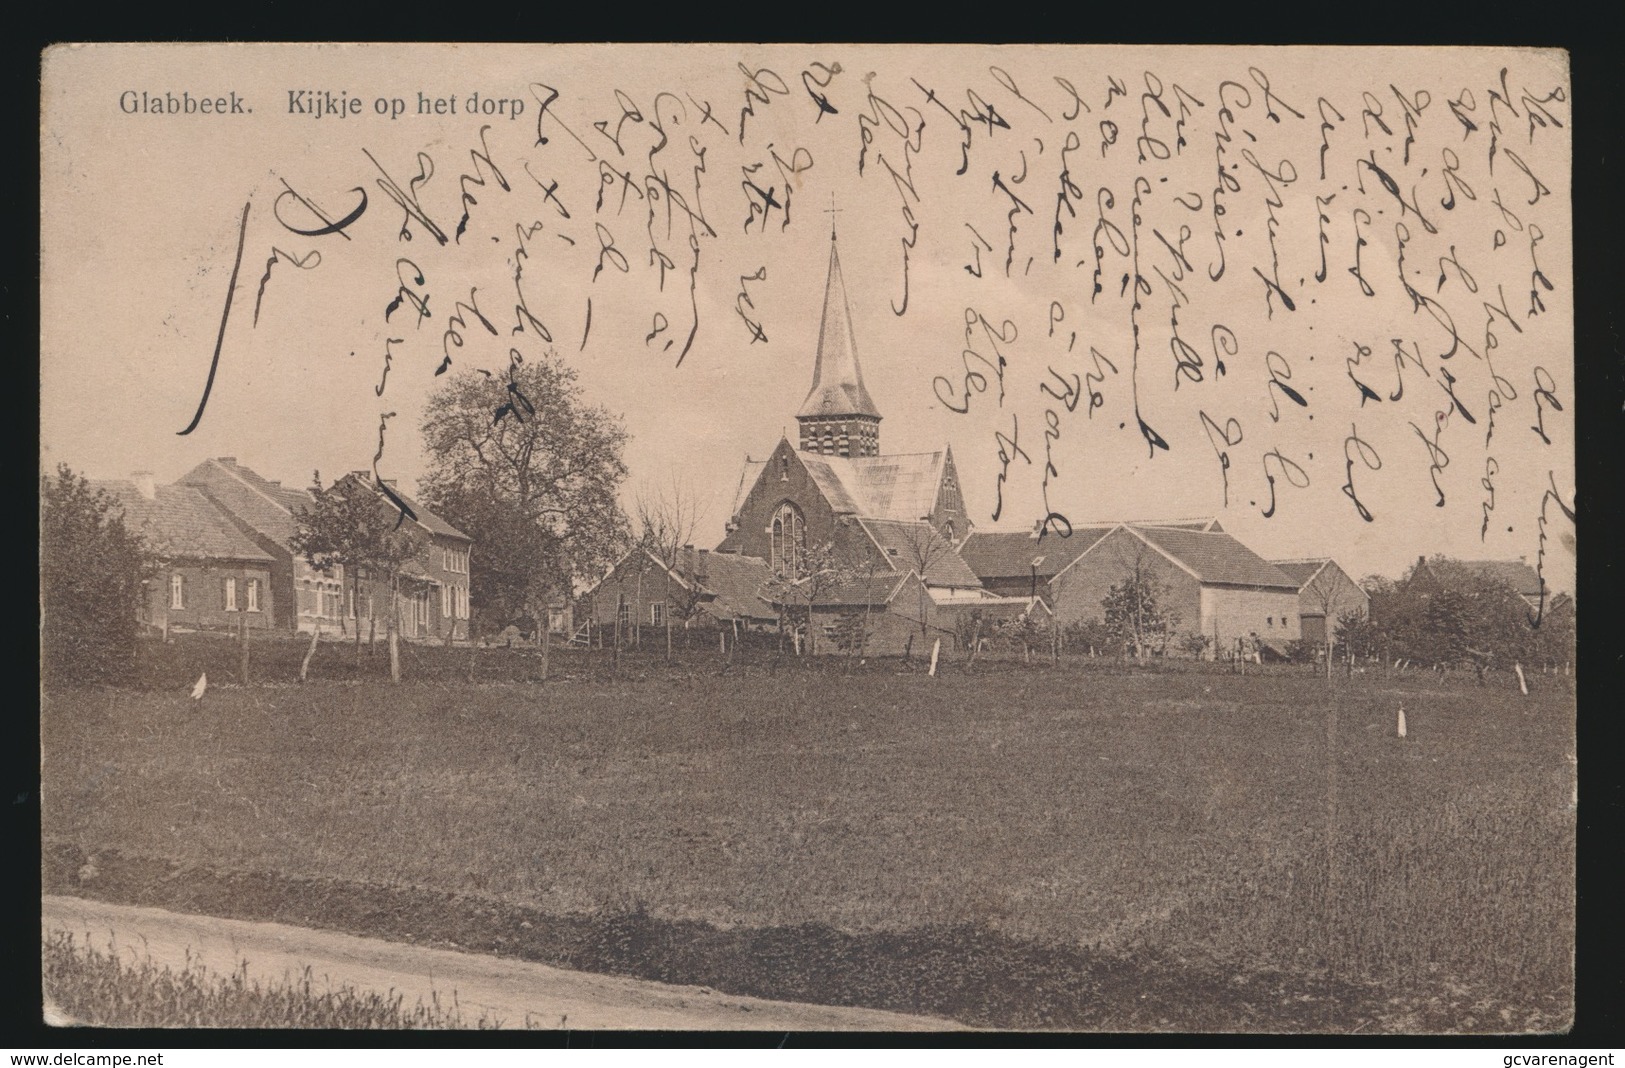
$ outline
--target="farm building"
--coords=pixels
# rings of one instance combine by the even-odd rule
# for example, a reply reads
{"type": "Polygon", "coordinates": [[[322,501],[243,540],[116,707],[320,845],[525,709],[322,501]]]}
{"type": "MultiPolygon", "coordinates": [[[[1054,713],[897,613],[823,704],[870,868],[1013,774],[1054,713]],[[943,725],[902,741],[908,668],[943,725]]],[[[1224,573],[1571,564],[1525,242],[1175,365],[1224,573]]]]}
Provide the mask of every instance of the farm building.
{"type": "MultiPolygon", "coordinates": [[[[1002,596],[1017,597],[1040,597],[1050,604],[1054,603],[1055,591],[1051,589],[1051,582],[1080,556],[1116,527],[1116,523],[1078,524],[1068,536],[1045,531],[1041,522],[1030,532],[973,532],[959,545],[959,552],[985,589],[1002,596]]],[[[1136,522],[1136,526],[1170,527],[1218,532],[1223,530],[1215,518],[1136,522]]]]}
{"type": "Polygon", "coordinates": [[[1251,639],[1280,652],[1300,635],[1299,583],[1220,529],[1192,529],[1192,525],[1117,524],[1048,580],[1050,603],[1061,625],[1103,619],[1103,602],[1114,589],[1135,582],[1152,587],[1165,628],[1158,638],[1171,647],[1187,636],[1200,635],[1208,639],[1207,656],[1226,654],[1251,639]]]}
{"type": "Polygon", "coordinates": [[[1323,646],[1330,634],[1334,637],[1338,618],[1348,614],[1356,614],[1362,618],[1370,618],[1370,596],[1329,557],[1271,561],[1275,566],[1300,584],[1299,605],[1301,640],[1323,646]]]}
{"type": "Polygon", "coordinates": [[[140,535],[160,563],[160,571],[146,581],[141,621],[167,633],[171,627],[194,629],[234,629],[242,625],[263,630],[273,626],[274,594],[271,585],[272,557],[239,532],[197,489],[183,485],[157,485],[149,472],[136,472],[129,481],[100,481],[92,484],[119,501],[129,530],[140,535]]]}

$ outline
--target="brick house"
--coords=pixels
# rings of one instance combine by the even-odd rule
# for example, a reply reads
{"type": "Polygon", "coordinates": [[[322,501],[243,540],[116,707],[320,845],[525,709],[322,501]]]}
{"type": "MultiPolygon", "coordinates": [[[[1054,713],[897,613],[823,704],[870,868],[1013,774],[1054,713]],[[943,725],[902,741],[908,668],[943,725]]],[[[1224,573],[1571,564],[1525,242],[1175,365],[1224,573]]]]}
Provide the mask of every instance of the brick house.
{"type": "Polygon", "coordinates": [[[137,472],[127,481],[98,481],[93,486],[111,495],[121,504],[127,528],[140,535],[160,564],[157,574],[147,580],[140,616],[143,622],[166,633],[175,628],[196,630],[249,628],[266,629],[273,627],[275,596],[271,583],[272,557],[236,529],[197,489],[184,485],[157,485],[149,472],[137,472]]]}
{"type": "Polygon", "coordinates": [[[282,486],[281,481],[265,479],[230,456],[208,459],[181,477],[178,484],[194,488],[240,533],[269,558],[274,629],[307,632],[317,629],[339,631],[343,626],[343,583],[341,574],[327,575],[318,571],[289,547],[298,525],[296,514],[314,503],[309,491],[282,486]]]}
{"type": "MultiPolygon", "coordinates": [[[[403,491],[391,479],[384,482],[409,513],[401,523],[418,544],[418,552],[400,569],[399,614],[401,636],[409,639],[464,640],[469,637],[470,604],[468,588],[473,540],[403,491]]],[[[389,590],[388,579],[362,574],[357,582],[345,582],[344,616],[364,633],[386,633],[389,590]]],[[[371,472],[359,469],[337,480],[376,496],[379,507],[392,517],[402,517],[401,509],[383,493],[371,472]]]]}

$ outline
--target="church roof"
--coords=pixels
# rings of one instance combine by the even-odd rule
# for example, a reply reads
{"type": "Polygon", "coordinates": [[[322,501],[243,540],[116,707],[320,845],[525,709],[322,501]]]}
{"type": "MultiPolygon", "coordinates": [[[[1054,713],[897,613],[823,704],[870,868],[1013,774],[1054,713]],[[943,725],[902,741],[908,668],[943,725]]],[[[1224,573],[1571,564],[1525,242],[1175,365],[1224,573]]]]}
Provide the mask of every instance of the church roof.
{"type": "Polygon", "coordinates": [[[831,252],[824,305],[816,354],[814,375],[812,387],[798,413],[798,418],[858,415],[880,419],[880,414],[863,383],[856,350],[855,336],[840,270],[836,247],[832,234],[831,252]]]}
{"type": "Polygon", "coordinates": [[[833,510],[838,513],[853,514],[863,514],[865,506],[849,487],[855,488],[856,482],[845,458],[802,454],[801,459],[809,474],[833,510]]]}
{"type": "Polygon", "coordinates": [[[923,580],[927,585],[968,588],[981,586],[980,580],[949,542],[936,532],[930,523],[922,521],[903,521],[860,517],[859,522],[896,571],[919,571],[923,562],[924,568],[923,580]]]}
{"type": "MultiPolygon", "coordinates": [[[[935,506],[946,453],[936,452],[849,458],[825,455],[802,454],[801,459],[834,511],[863,517],[915,521],[930,515],[935,506]]],[[[754,472],[747,470],[745,477],[754,482],[754,472]]]]}
{"type": "Polygon", "coordinates": [[[754,487],[766,465],[766,461],[753,461],[747,459],[744,464],[729,515],[734,516],[739,515],[749,494],[754,487]]]}

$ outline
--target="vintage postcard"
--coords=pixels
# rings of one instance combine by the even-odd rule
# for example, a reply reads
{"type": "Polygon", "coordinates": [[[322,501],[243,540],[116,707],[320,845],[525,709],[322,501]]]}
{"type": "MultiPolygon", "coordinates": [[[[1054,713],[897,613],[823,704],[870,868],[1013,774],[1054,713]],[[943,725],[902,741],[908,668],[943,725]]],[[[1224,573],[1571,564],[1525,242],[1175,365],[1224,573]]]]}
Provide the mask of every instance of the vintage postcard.
{"type": "Polygon", "coordinates": [[[1576,790],[1571,96],[1567,54],[1540,49],[770,45],[83,45],[42,55],[41,583],[45,1018],[69,1026],[961,1029],[1402,1034],[1561,1032],[1573,1022],[1576,790]]]}

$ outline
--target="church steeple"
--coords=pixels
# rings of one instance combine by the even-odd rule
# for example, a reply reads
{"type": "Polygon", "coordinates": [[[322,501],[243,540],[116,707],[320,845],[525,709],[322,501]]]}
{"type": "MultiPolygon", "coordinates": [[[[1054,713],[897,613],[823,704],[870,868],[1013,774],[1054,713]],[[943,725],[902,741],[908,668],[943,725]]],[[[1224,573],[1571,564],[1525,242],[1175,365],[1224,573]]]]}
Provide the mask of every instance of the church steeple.
{"type": "Polygon", "coordinates": [[[816,354],[812,387],[797,416],[800,427],[800,451],[861,458],[878,455],[878,428],[881,416],[865,387],[859,365],[851,316],[842,279],[833,227],[824,306],[816,354]]]}

